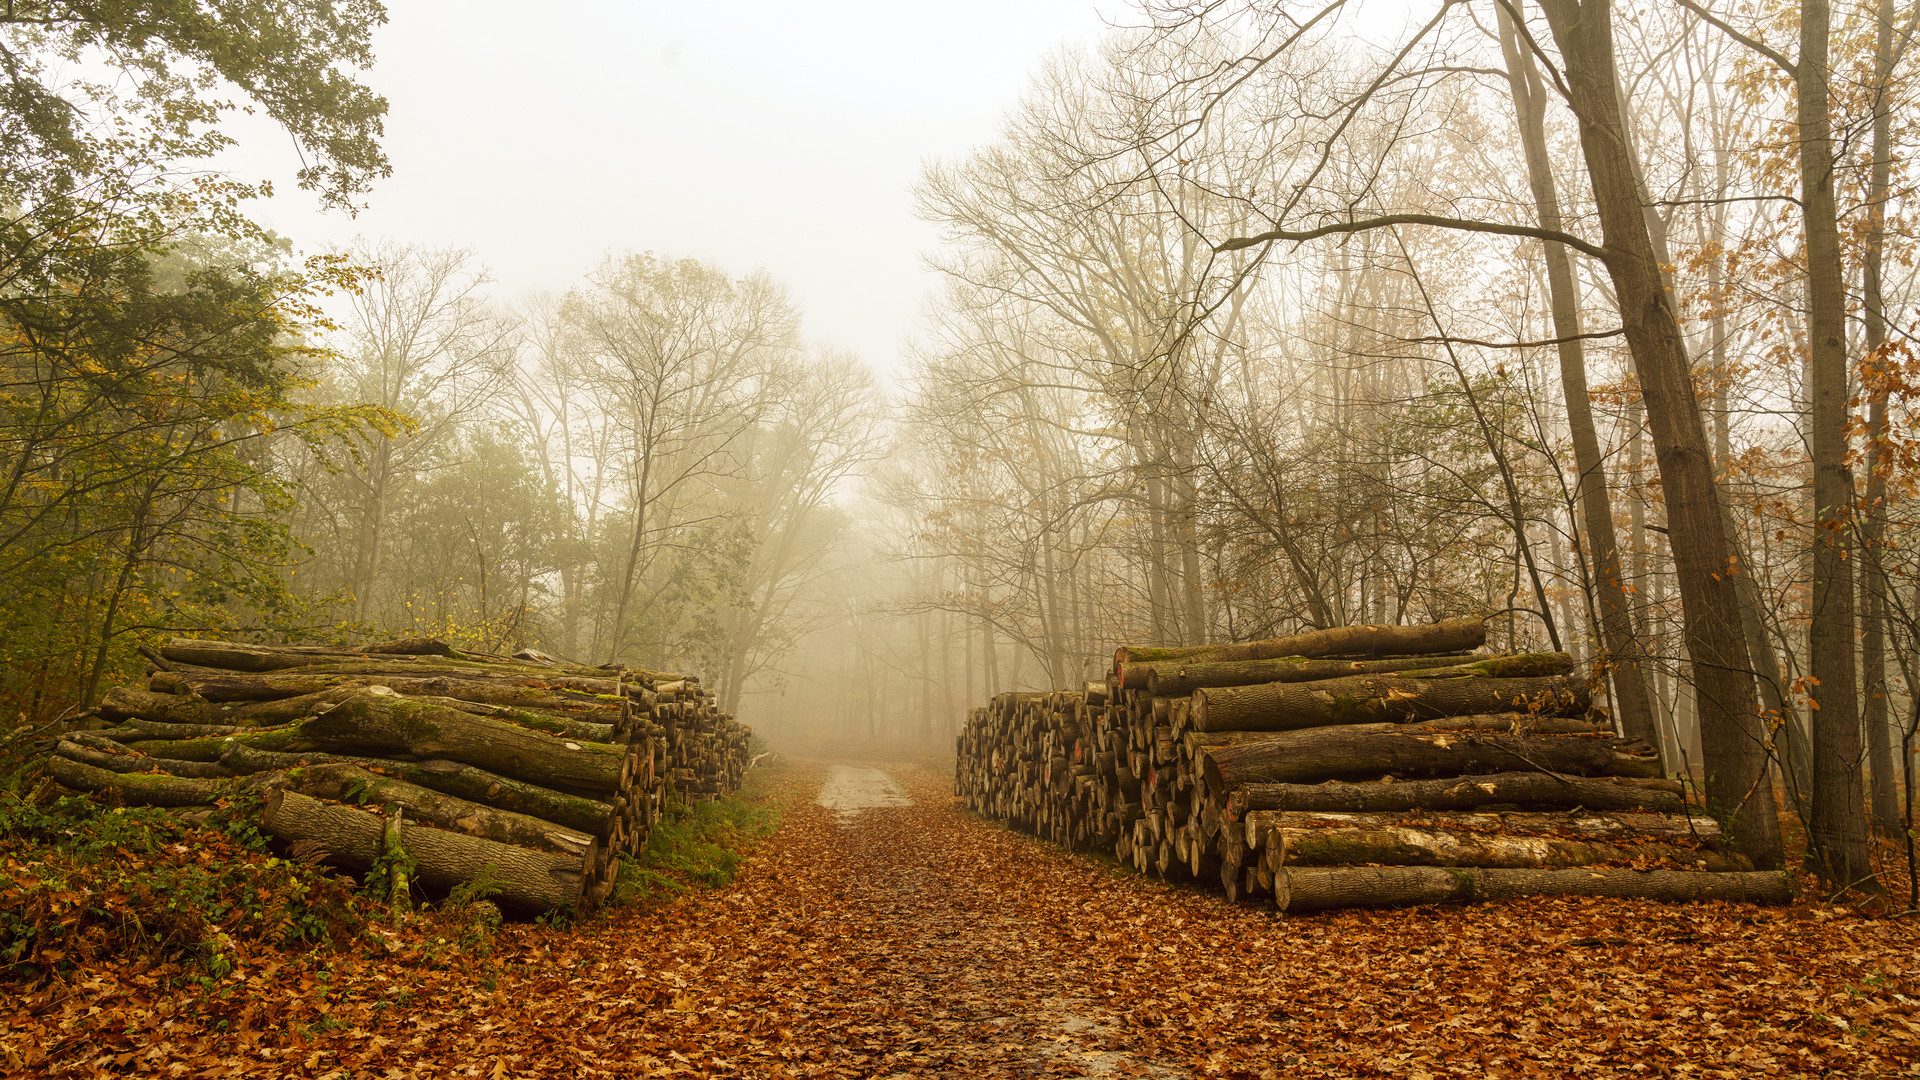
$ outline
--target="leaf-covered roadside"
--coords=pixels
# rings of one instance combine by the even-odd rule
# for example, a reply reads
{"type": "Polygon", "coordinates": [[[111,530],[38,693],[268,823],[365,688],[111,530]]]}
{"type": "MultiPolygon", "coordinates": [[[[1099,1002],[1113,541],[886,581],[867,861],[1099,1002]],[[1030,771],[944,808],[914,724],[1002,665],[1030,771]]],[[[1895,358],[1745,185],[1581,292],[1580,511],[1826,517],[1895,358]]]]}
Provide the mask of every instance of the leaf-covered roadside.
{"type": "Polygon", "coordinates": [[[1555,900],[1284,919],[1080,859],[952,810],[947,780],[927,771],[895,769],[918,806],[863,810],[848,825],[804,800],[819,774],[795,768],[768,795],[791,804],[779,829],[724,890],[689,893],[661,907],[621,910],[568,931],[520,923],[462,942],[457,923],[424,921],[343,952],[296,954],[234,972],[209,990],[162,991],[158,973],[87,961],[56,994],[11,999],[0,1019],[0,1046],[12,1075],[367,1076],[1041,1076],[1045,1075],[1394,1076],[1904,1076],[1915,1059],[1914,927],[1827,910],[1555,900]]]}
{"type": "Polygon", "coordinates": [[[65,797],[48,805],[0,795],[0,977],[32,987],[98,965],[168,966],[181,978],[212,984],[260,953],[333,945],[348,940],[363,927],[370,909],[346,881],[308,865],[273,856],[243,812],[196,821],[151,808],[109,808],[85,797],[65,797]]]}

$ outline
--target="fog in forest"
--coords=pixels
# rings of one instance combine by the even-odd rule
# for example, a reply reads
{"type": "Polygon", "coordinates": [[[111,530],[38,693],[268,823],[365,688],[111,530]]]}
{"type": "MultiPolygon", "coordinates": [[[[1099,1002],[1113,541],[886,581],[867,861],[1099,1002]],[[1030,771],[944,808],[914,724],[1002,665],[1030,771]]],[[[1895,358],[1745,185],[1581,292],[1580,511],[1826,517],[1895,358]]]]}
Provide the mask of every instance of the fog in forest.
{"type": "Polygon", "coordinates": [[[698,673],[726,708],[780,747],[948,751],[968,708],[1001,691],[1076,688],[1103,679],[1116,645],[1239,642],[1317,628],[1488,615],[1491,648],[1571,652],[1621,719],[1684,773],[1725,754],[1792,780],[1823,737],[1887,817],[1912,737],[1920,597],[1914,586],[1913,288],[1905,149],[1914,140],[1912,14],[1882,4],[1833,4],[1811,30],[1798,8],[1621,7],[1606,41],[1564,0],[1537,3],[1101,5],[1064,1],[921,10],[862,3],[683,11],[594,4],[531,23],[504,5],[399,4],[337,67],[344,119],[222,109],[218,90],[85,82],[97,44],[45,58],[44,83],[82,106],[69,129],[22,105],[10,113],[9,363],[0,575],[11,610],[3,693],[25,718],[84,709],[152,643],[181,633],[323,643],[424,634],[466,650],[698,673]]]}

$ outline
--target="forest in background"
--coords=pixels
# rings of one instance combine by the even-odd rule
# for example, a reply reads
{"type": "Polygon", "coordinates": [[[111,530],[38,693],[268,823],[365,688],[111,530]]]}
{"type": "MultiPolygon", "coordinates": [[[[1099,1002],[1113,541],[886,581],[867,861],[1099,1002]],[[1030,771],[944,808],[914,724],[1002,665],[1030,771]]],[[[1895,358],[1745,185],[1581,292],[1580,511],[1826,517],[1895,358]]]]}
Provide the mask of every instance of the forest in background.
{"type": "Polygon", "coordinates": [[[242,40],[218,23],[159,38],[99,15],[5,24],[29,63],[7,92],[0,141],[8,225],[0,261],[6,373],[0,432],[0,588],[10,619],[0,684],[10,714],[35,722],[72,714],[143,663],[138,647],[186,633],[329,642],[425,633],[481,653],[533,647],[574,659],[698,671],[760,731],[796,743],[896,741],[944,748],[966,706],[1000,690],[1075,686],[1103,671],[1114,644],[1237,641],[1313,627],[1491,613],[1498,647],[1564,649],[1595,665],[1625,730],[1661,744],[1672,769],[1702,774],[1717,810],[1740,817],[1776,770],[1849,881],[1863,863],[1864,807],[1892,827],[1915,734],[1914,370],[1907,151],[1913,139],[1913,13],[1887,3],[1759,5],[1725,16],[1687,2],[1614,10],[1596,0],[1434,5],[1401,26],[1368,24],[1337,2],[1304,8],[1228,3],[1149,8],[1094,48],[1059,53],[1036,73],[993,144],[927,168],[914,198],[944,239],[930,257],[941,278],[902,385],[887,393],[857,360],[813,343],[779,282],[695,258],[616,255],[555,298],[497,297],[473,255],[383,242],[305,257],[246,217],[255,189],[196,167],[225,145],[212,78],[243,88],[297,136],[317,198],[349,205],[383,173],[377,98],[342,71],[366,64],[377,5],[334,20],[299,7],[287,36],[242,40]],[[127,74],[101,83],[36,81],[56,60],[107,56],[127,74]]]}

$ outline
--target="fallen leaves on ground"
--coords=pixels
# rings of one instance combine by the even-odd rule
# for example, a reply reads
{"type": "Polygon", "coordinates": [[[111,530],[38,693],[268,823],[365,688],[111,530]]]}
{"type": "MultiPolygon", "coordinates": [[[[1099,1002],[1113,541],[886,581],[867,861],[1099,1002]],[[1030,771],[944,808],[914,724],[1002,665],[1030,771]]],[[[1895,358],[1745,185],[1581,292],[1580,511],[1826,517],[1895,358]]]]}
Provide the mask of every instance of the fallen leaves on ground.
{"type": "Polygon", "coordinates": [[[1226,1077],[1661,1076],[1909,1076],[1920,1042],[1913,969],[1920,932],[1908,921],[1864,919],[1842,910],[1566,899],[1288,918],[1122,872],[967,816],[953,807],[947,780],[927,770],[892,767],[917,805],[863,810],[848,820],[807,802],[821,771],[800,765],[776,786],[795,805],[729,888],[686,896],[656,912],[620,911],[571,931],[526,923],[500,928],[486,945],[422,936],[426,920],[357,952],[300,957],[234,974],[211,990],[164,988],[167,973],[88,966],[64,986],[9,1000],[0,1013],[0,1046],[9,1075],[313,1076],[854,1077],[1222,1076],[1226,1077]]]}

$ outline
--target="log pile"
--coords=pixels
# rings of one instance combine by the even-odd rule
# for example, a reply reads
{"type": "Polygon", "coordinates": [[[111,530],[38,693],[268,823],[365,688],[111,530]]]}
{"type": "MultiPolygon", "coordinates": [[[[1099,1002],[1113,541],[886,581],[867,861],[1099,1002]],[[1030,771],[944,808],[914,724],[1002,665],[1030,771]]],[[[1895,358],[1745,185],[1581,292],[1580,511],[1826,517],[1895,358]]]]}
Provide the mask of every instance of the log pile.
{"type": "Polygon", "coordinates": [[[641,852],[669,800],[707,801],[737,789],[748,766],[748,729],[720,711],[695,678],[623,667],[589,668],[564,664],[536,652],[487,658],[459,653],[440,642],[415,638],[354,651],[308,646],[267,646],[177,638],[167,648],[151,651],[147,687],[117,687],[104,698],[98,715],[115,726],[63,735],[49,761],[49,774],[62,785],[139,805],[198,806],[247,791],[262,792],[261,830],[359,873],[394,862],[397,848],[414,867],[414,881],[440,891],[486,876],[502,906],[527,911],[595,908],[611,894],[621,855],[641,852]]]}
{"type": "Polygon", "coordinates": [[[1665,778],[1656,748],[1619,738],[1566,653],[1486,655],[1482,620],[1462,619],[1421,626],[1346,626],[1271,640],[1218,646],[1119,648],[1106,680],[1077,691],[1002,694],[970,712],[957,742],[956,793],[969,809],[1074,850],[1107,852],[1144,873],[1211,886],[1291,912],[1539,895],[1593,895],[1787,902],[1787,876],[1758,871],[1724,843],[1715,820],[1687,812],[1680,782],[1665,778]]]}

